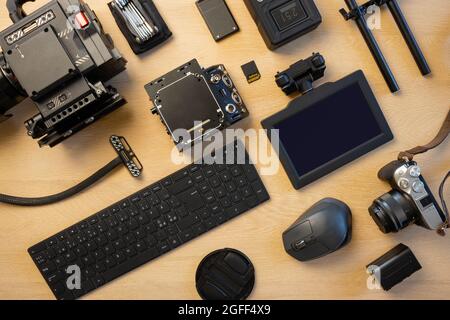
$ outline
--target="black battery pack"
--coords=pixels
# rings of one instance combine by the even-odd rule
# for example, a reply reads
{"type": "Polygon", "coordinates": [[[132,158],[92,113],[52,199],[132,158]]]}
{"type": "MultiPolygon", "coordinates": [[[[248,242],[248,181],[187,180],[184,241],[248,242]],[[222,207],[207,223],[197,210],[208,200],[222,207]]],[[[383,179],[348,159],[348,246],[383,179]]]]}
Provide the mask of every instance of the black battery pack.
{"type": "Polygon", "coordinates": [[[319,26],[322,21],[322,17],[313,0],[244,0],[246,5],[258,27],[259,30],[268,48],[273,50],[313,30],[319,26]]]}
{"type": "Polygon", "coordinates": [[[107,4],[115,20],[121,31],[127,40],[130,46],[135,54],[140,54],[153,48],[164,42],[172,36],[172,33],[163,19],[152,0],[114,0],[107,4]]]}
{"type": "Polygon", "coordinates": [[[387,291],[407,278],[422,268],[420,264],[410,248],[403,244],[400,244],[395,247],[379,258],[375,260],[366,267],[369,274],[373,276],[380,286],[386,291],[387,291]]]}

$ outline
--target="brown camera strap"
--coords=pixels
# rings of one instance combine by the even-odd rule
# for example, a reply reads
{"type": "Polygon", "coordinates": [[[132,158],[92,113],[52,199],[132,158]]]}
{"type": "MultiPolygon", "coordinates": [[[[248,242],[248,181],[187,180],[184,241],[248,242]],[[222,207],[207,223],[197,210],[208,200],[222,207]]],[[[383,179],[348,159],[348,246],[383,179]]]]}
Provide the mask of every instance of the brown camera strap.
{"type": "Polygon", "coordinates": [[[450,133],[450,109],[446,118],[440,130],[435,138],[429,143],[423,146],[419,146],[409,150],[400,153],[398,157],[399,160],[404,160],[406,157],[409,161],[413,160],[415,155],[424,153],[439,146],[447,137],[450,133]]]}

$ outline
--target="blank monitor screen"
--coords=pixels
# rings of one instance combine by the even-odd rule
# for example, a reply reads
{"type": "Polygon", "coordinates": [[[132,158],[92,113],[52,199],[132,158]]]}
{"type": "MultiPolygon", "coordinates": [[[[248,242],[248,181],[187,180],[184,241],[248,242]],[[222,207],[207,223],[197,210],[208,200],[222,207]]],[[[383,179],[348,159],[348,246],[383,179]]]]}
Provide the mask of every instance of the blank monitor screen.
{"type": "Polygon", "coordinates": [[[286,119],[274,125],[275,128],[280,130],[280,140],[299,176],[303,176],[308,173],[379,136],[383,131],[376,119],[358,83],[353,83],[332,95],[286,119]]]}

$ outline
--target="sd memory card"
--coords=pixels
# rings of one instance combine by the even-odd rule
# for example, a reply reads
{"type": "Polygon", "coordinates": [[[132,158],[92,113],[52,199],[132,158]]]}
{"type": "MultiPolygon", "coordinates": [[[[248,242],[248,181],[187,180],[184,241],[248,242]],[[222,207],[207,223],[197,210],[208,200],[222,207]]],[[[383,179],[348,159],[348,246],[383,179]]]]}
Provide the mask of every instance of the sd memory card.
{"type": "Polygon", "coordinates": [[[244,74],[245,75],[248,82],[248,83],[252,83],[260,79],[261,77],[261,75],[255,62],[256,61],[252,61],[248,63],[241,66],[242,69],[244,74]]]}

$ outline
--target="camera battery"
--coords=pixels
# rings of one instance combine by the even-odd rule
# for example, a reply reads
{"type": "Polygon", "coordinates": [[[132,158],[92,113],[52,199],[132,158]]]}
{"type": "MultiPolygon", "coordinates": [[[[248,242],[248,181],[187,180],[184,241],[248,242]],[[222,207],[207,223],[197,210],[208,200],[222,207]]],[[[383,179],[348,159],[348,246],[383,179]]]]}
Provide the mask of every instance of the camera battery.
{"type": "Polygon", "coordinates": [[[315,29],[322,21],[320,13],[313,0],[244,0],[246,5],[258,27],[259,30],[268,48],[273,50],[315,29]]]}
{"type": "Polygon", "coordinates": [[[416,257],[414,255],[410,248],[403,244],[399,244],[385,254],[368,265],[367,266],[367,271],[381,288],[387,291],[407,278],[422,268],[416,257]]]}

